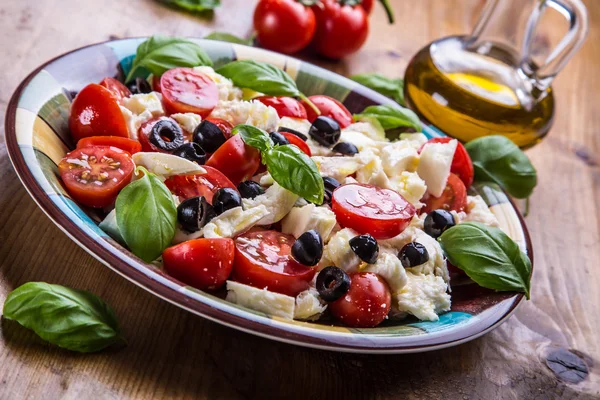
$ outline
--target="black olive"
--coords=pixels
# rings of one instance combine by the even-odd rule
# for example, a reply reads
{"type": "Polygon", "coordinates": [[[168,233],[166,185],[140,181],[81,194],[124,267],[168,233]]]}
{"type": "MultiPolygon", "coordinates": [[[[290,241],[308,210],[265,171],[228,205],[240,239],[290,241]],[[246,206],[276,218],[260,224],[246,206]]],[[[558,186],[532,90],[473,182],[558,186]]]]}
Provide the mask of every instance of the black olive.
{"type": "Polygon", "coordinates": [[[333,266],[328,266],[319,272],[316,282],[316,288],[321,298],[328,302],[332,302],[340,298],[349,291],[351,280],[347,273],[340,268],[333,266]]]}
{"type": "Polygon", "coordinates": [[[330,191],[331,193],[341,185],[340,182],[333,178],[329,177],[324,177],[322,178],[323,180],[325,189],[330,191]]]}
{"type": "Polygon", "coordinates": [[[334,119],[324,116],[318,116],[313,122],[310,128],[309,133],[312,138],[322,145],[328,147],[334,146],[338,141],[341,135],[341,130],[339,124],[334,119]]]}
{"type": "Polygon", "coordinates": [[[284,127],[283,126],[278,128],[278,132],[283,132],[290,133],[298,137],[304,141],[307,141],[308,137],[304,134],[300,132],[290,128],[284,127]]]}
{"type": "Polygon", "coordinates": [[[214,153],[221,145],[225,143],[226,138],[222,130],[215,124],[207,120],[204,120],[197,126],[193,133],[193,141],[199,145],[203,148],[205,152],[210,153],[214,153]]]}
{"type": "Polygon", "coordinates": [[[411,242],[402,247],[398,255],[398,257],[401,261],[404,268],[409,268],[417,266],[426,263],[429,259],[428,252],[424,245],[417,242],[411,242]]]}
{"type": "Polygon", "coordinates": [[[339,153],[345,155],[354,155],[358,153],[359,151],[357,147],[354,144],[345,142],[338,142],[332,149],[333,152],[339,153]]]}
{"type": "Polygon", "coordinates": [[[328,189],[324,189],[324,193],[323,204],[331,205],[332,197],[332,191],[328,189]]]}
{"type": "Polygon", "coordinates": [[[271,132],[270,134],[270,138],[271,138],[275,145],[286,145],[290,144],[289,140],[283,135],[281,133],[277,132],[271,132]]]}
{"type": "Polygon", "coordinates": [[[199,230],[215,216],[214,210],[204,197],[193,197],[183,201],[177,208],[177,220],[184,230],[191,232],[195,232],[199,230]]]}
{"type": "Polygon", "coordinates": [[[221,188],[215,192],[212,203],[214,209],[216,214],[219,215],[228,210],[242,205],[241,195],[235,189],[227,188],[221,188]]]}
{"type": "Polygon", "coordinates": [[[172,153],[174,155],[202,165],[206,162],[206,154],[202,148],[196,143],[191,142],[189,143],[185,143],[172,153]]]}
{"type": "Polygon", "coordinates": [[[445,230],[455,225],[456,224],[454,218],[451,213],[445,210],[441,209],[437,209],[428,214],[425,219],[424,224],[424,231],[429,235],[434,238],[438,238],[445,230]]]}
{"type": "Polygon", "coordinates": [[[319,262],[323,254],[323,241],[319,233],[315,230],[310,230],[300,235],[293,245],[291,251],[292,256],[300,263],[307,266],[314,266],[319,262]]]}
{"type": "Polygon", "coordinates": [[[369,264],[374,264],[377,260],[379,252],[379,246],[375,238],[368,234],[360,235],[350,239],[349,244],[351,248],[358,257],[365,262],[369,264]]]}
{"type": "Polygon", "coordinates": [[[174,121],[167,119],[162,119],[154,124],[149,135],[149,141],[159,149],[170,152],[175,150],[181,146],[184,142],[183,132],[180,126],[174,121]]]}
{"type": "Polygon", "coordinates": [[[247,198],[252,199],[265,192],[261,185],[254,181],[248,180],[238,184],[237,188],[242,198],[247,198]]]}
{"type": "Polygon", "coordinates": [[[126,83],[126,85],[132,94],[144,94],[151,93],[152,89],[150,85],[146,79],[138,77],[126,83]]]}

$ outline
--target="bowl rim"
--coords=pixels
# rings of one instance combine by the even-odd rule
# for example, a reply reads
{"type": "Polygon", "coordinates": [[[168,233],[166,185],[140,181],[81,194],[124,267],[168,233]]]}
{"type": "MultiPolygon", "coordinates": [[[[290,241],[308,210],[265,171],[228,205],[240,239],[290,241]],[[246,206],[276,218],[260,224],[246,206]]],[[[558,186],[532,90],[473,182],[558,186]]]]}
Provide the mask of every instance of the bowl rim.
{"type": "MultiPolygon", "coordinates": [[[[32,199],[54,224],[72,240],[101,263],[136,285],[168,302],[195,314],[229,327],[262,337],[286,343],[325,350],[359,353],[392,354],[430,351],[453,346],[475,339],[496,328],[512,315],[524,298],[524,293],[517,293],[503,301],[511,301],[510,305],[503,315],[483,327],[473,326],[462,336],[453,331],[441,336],[439,341],[429,344],[395,344],[375,347],[357,343],[342,343],[297,332],[291,332],[285,329],[212,307],[204,302],[192,299],[182,291],[174,290],[150,276],[158,274],[155,270],[145,274],[109,250],[108,245],[121,253],[111,242],[105,241],[101,244],[95,241],[60,209],[40,185],[27,165],[16,138],[16,116],[19,100],[24,90],[36,75],[53,62],[71,54],[89,48],[119,41],[146,39],[148,36],[115,39],[89,44],[63,53],[43,63],[27,75],[14,91],[7,106],[5,122],[5,136],[8,156],[19,179],[32,199]],[[443,340],[444,336],[452,336],[457,335],[449,340],[443,340]]],[[[533,273],[533,247],[528,229],[520,212],[511,198],[507,195],[510,204],[517,216],[523,232],[527,253],[531,261],[533,273]]],[[[297,58],[285,56],[316,69],[327,75],[331,74],[348,79],[336,73],[297,58]]],[[[382,95],[359,84],[374,99],[382,98],[382,95]]],[[[255,51],[282,55],[271,51],[237,44],[234,46],[245,46],[255,51]]],[[[145,264],[131,257],[131,261],[147,269],[145,264]]],[[[203,38],[187,37],[197,41],[203,38]]],[[[357,332],[351,334],[361,336],[357,332]]],[[[222,45],[232,45],[226,42],[222,45]]]]}

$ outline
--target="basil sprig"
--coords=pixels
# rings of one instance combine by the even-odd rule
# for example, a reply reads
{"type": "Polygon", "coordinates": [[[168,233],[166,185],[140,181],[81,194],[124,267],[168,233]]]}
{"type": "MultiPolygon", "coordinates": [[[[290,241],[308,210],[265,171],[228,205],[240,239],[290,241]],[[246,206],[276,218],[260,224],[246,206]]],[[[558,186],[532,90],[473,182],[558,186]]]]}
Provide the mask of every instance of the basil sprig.
{"type": "Polygon", "coordinates": [[[212,66],[212,62],[204,50],[195,43],[184,38],[157,36],[153,36],[138,46],[131,68],[127,76],[126,81],[132,79],[139,68],[144,68],[156,76],[160,76],[168,70],[179,67],[212,66]]]}
{"type": "Polygon", "coordinates": [[[320,112],[308,98],[298,90],[296,83],[288,74],[279,68],[269,64],[252,60],[240,60],[231,62],[217,69],[217,73],[224,76],[232,81],[235,86],[249,89],[272,96],[283,96],[298,97],[305,101],[320,116],[320,112]]]}
{"type": "Polygon", "coordinates": [[[537,183],[537,174],[536,170],[522,150],[508,138],[498,135],[492,135],[479,138],[468,142],[465,147],[473,163],[476,180],[481,182],[488,181],[494,182],[501,186],[512,196],[518,198],[525,198],[531,195],[537,183]]]}
{"type": "Polygon", "coordinates": [[[401,79],[393,79],[377,73],[371,74],[360,74],[352,76],[351,79],[365,86],[378,92],[404,106],[405,105],[404,96],[404,81],[401,79]]]}
{"type": "Polygon", "coordinates": [[[3,308],[3,317],[10,320],[14,320],[25,327],[31,329],[43,339],[53,344],[66,349],[79,352],[95,352],[114,344],[126,342],[121,334],[118,322],[114,312],[106,303],[90,292],[68,288],[63,286],[41,282],[29,282],[17,288],[8,295],[3,308]]]}
{"type": "Polygon", "coordinates": [[[418,116],[413,111],[406,108],[399,108],[386,105],[379,105],[375,106],[370,106],[364,109],[362,113],[353,115],[355,120],[360,120],[365,117],[373,118],[377,119],[385,130],[388,130],[403,127],[409,127],[414,129],[418,132],[421,132],[422,126],[418,116]]]}
{"type": "Polygon", "coordinates": [[[118,195],[115,205],[117,225],[123,239],[132,252],[146,262],[150,262],[158,258],[171,243],[176,231],[177,215],[177,210],[171,193],[162,181],[139,165],[136,169],[136,174],[143,172],[143,176],[139,179],[130,183],[118,195]]]}
{"type": "Polygon", "coordinates": [[[224,32],[213,32],[203,38],[206,39],[220,41],[251,46],[253,45],[253,38],[247,39],[241,38],[232,34],[224,32]]]}
{"type": "Polygon", "coordinates": [[[529,300],[530,294],[531,263],[527,255],[522,252],[517,244],[499,228],[489,227],[477,222],[465,222],[457,225],[445,231],[438,240],[444,252],[451,263],[462,270],[474,281],[479,285],[483,287],[500,291],[515,291],[524,292],[529,300]]]}
{"type": "Polygon", "coordinates": [[[254,147],[260,151],[262,160],[274,180],[282,187],[294,193],[315,204],[322,204],[324,195],[324,184],[318,168],[312,159],[294,145],[276,146],[265,131],[250,125],[238,125],[233,129],[232,134],[239,134],[244,142],[248,145],[254,147]]]}
{"type": "Polygon", "coordinates": [[[179,8],[189,12],[197,13],[214,10],[215,8],[219,7],[221,3],[220,0],[158,0],[158,1],[167,5],[175,8],[179,8]]]}

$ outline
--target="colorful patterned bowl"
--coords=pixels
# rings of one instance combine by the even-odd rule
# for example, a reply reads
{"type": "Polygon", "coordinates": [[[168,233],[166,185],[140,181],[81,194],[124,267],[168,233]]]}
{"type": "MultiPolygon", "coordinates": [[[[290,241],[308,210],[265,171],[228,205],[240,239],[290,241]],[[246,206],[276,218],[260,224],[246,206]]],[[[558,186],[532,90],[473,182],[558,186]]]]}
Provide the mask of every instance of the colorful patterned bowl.
{"type": "MultiPolygon", "coordinates": [[[[225,301],[220,297],[191,288],[168,276],[157,266],[143,262],[117,243],[98,228],[99,216],[92,210],[82,208],[71,200],[61,184],[57,170],[57,163],[73,145],[68,129],[68,115],[73,94],[89,83],[98,82],[106,76],[122,77],[133,59],[137,47],[145,38],[110,41],[85,47],[55,58],[36,69],[18,87],[9,103],[6,121],[6,137],[10,158],[21,181],[39,206],[69,237],[101,262],[131,281],[152,293],[178,306],[216,322],[250,333],[289,343],[330,350],[370,353],[392,353],[417,352],[443,348],[471,340],[493,329],[509,317],[523,298],[522,294],[493,292],[468,282],[452,282],[452,310],[435,322],[420,322],[412,318],[398,323],[389,321],[379,327],[370,329],[352,329],[320,323],[293,321],[270,317],[225,301]]],[[[336,74],[290,57],[259,49],[215,41],[194,40],[206,50],[217,66],[235,59],[252,59],[268,62],[285,70],[297,83],[299,89],[307,95],[326,94],[342,101],[351,112],[359,112],[371,104],[395,104],[375,92],[336,74]]],[[[531,243],[522,219],[506,195],[496,186],[480,183],[473,188],[483,196],[507,233],[532,257],[531,243]]],[[[425,130],[429,136],[440,135],[433,128],[425,130]]]]}

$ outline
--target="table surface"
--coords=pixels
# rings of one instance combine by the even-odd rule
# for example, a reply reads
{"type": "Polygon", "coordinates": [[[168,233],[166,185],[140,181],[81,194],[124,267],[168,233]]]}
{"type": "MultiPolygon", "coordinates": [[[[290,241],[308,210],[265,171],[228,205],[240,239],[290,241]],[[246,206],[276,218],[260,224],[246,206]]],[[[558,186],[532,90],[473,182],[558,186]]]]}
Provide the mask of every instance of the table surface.
{"type": "MultiPolygon", "coordinates": [[[[531,210],[527,220],[535,251],[535,271],[532,283],[532,295],[504,325],[481,338],[453,348],[423,354],[380,356],[335,353],[292,346],[245,334],[198,317],[149,294],[102,265],[74,243],[44,215],[27,194],[10,165],[4,141],[0,139],[0,303],[16,287],[28,281],[44,281],[90,290],[108,302],[117,312],[129,344],[125,349],[87,355],[75,354],[49,346],[13,322],[2,320],[0,327],[0,399],[37,398],[210,398],[429,398],[465,399],[600,398],[600,158],[600,114],[595,96],[600,92],[597,63],[600,59],[600,1],[587,0],[592,28],[585,46],[554,82],[558,116],[549,137],[527,153],[537,168],[539,183],[531,199],[531,210]],[[560,350],[571,351],[587,364],[590,373],[580,384],[567,383],[569,372],[556,375],[547,367],[548,354],[566,354],[560,350]]],[[[144,36],[156,33],[202,37],[214,29],[249,36],[254,0],[225,0],[211,21],[169,10],[151,0],[1,0],[0,5],[0,52],[0,126],[4,126],[5,110],[12,92],[26,75],[45,60],[74,48],[115,37],[144,36]]],[[[392,0],[397,17],[396,26],[389,26],[379,5],[372,16],[370,37],[361,51],[339,63],[303,57],[345,75],[374,71],[401,78],[411,55],[435,38],[469,32],[481,8],[482,0],[392,0]]]]}

